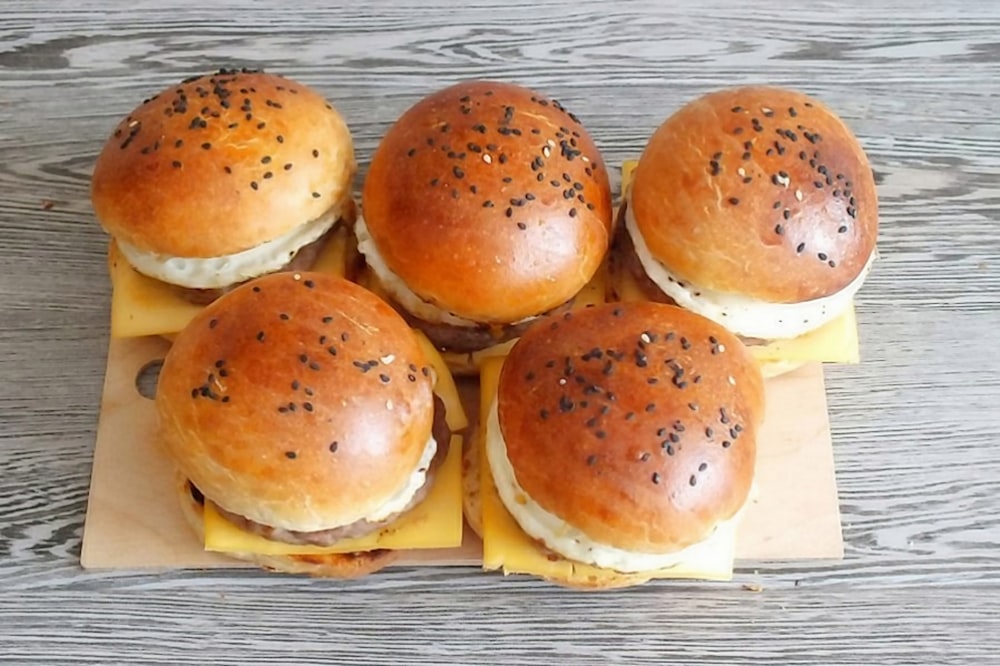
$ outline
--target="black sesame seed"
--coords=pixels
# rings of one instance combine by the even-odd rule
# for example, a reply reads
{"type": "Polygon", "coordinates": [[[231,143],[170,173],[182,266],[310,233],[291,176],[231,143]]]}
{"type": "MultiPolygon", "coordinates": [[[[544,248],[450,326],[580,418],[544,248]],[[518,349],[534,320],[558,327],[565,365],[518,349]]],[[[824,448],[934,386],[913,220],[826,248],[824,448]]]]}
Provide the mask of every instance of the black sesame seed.
{"type": "Polygon", "coordinates": [[[805,247],[805,243],[800,243],[796,248],[796,252],[798,253],[802,253],[804,251],[805,247]]]}
{"type": "Polygon", "coordinates": [[[689,483],[691,486],[695,486],[697,484],[697,480],[695,475],[691,475],[689,479],[689,483]]]}
{"type": "Polygon", "coordinates": [[[288,459],[296,459],[297,457],[297,453],[293,451],[287,451],[286,450],[285,455],[288,459]]]}
{"type": "Polygon", "coordinates": [[[587,461],[588,466],[591,466],[595,465],[598,459],[597,455],[593,454],[592,454],[587,457],[586,463],[587,461]]]}
{"type": "Polygon", "coordinates": [[[259,331],[256,336],[256,339],[261,342],[263,342],[265,338],[265,334],[264,331],[259,331]]]}
{"type": "Polygon", "coordinates": [[[774,230],[777,235],[783,235],[784,231],[782,224],[779,224],[775,225],[774,230]]]}
{"type": "Polygon", "coordinates": [[[728,202],[732,205],[738,205],[740,201],[739,198],[735,197],[729,197],[728,202]]]}
{"type": "Polygon", "coordinates": [[[312,412],[313,410],[313,406],[311,402],[304,402],[302,405],[304,409],[308,412],[312,412]]]}
{"type": "Polygon", "coordinates": [[[660,478],[661,480],[660,474],[656,472],[654,472],[651,477],[651,479],[652,483],[658,485],[660,482],[660,478]]]}
{"type": "Polygon", "coordinates": [[[321,196],[322,195],[318,192],[312,192],[312,197],[315,198],[320,198],[321,196]]]}

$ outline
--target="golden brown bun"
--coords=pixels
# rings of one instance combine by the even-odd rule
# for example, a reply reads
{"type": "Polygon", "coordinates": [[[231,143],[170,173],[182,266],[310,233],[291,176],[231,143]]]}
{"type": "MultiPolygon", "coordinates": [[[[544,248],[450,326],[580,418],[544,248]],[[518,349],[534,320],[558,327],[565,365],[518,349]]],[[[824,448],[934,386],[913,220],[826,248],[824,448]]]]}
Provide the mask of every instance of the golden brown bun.
{"type": "Polygon", "coordinates": [[[351,136],[343,119],[320,94],[290,79],[266,73],[227,71],[195,78],[169,88],[140,105],[118,125],[97,159],[92,180],[92,201],[97,218],[109,233],[143,250],[179,257],[213,257],[240,252],[289,232],[348,198],[356,169],[351,136]]]}
{"type": "Polygon", "coordinates": [[[730,519],[745,502],[754,474],[757,430],[763,415],[763,381],[756,363],[738,339],[713,322],[674,306],[641,302],[598,306],[538,324],[520,339],[503,366],[499,386],[499,422],[515,477],[525,492],[544,509],[584,532],[591,540],[620,549],[648,553],[670,553],[706,539],[718,523],[730,519]]]}
{"type": "Polygon", "coordinates": [[[432,432],[432,373],[415,335],[389,306],[357,285],[322,273],[282,273],[264,277],[235,289],[207,307],[178,335],[164,361],[156,395],[161,441],[186,478],[223,509],[262,524],[297,531],[318,531],[348,524],[373,513],[404,485],[418,463],[432,432]]]}
{"type": "Polygon", "coordinates": [[[480,322],[508,323],[543,312],[568,300],[586,284],[597,269],[609,245],[612,213],[608,176],[596,146],[579,122],[556,102],[530,90],[509,84],[476,81],[458,84],[435,93],[412,107],[390,128],[373,157],[363,192],[364,216],[371,235],[390,269],[421,297],[452,313],[480,322]]]}
{"type": "MultiPolygon", "coordinates": [[[[319,577],[356,578],[364,576],[386,567],[399,558],[399,552],[389,550],[378,550],[365,552],[316,555],[268,555],[244,552],[225,554],[233,558],[254,563],[264,568],[288,573],[305,574],[319,577]]],[[[186,520],[200,539],[204,539],[203,507],[191,497],[187,479],[180,478],[178,485],[181,508],[186,520]]]]}
{"type": "Polygon", "coordinates": [[[877,197],[872,171],[862,147],[844,123],[825,105],[800,93],[768,87],[749,87],[718,91],[689,103],[664,122],[651,138],[636,168],[631,202],[638,227],[652,254],[674,273],[698,287],[734,293],[772,302],[797,302],[827,296],[843,289],[859,275],[874,250],[878,228],[877,197]]]}
{"type": "Polygon", "coordinates": [[[600,577],[592,574],[578,574],[574,568],[565,578],[546,576],[543,580],[568,588],[595,591],[618,589],[635,586],[648,582],[652,577],[647,573],[624,573],[610,570],[606,570],[600,577]]]}

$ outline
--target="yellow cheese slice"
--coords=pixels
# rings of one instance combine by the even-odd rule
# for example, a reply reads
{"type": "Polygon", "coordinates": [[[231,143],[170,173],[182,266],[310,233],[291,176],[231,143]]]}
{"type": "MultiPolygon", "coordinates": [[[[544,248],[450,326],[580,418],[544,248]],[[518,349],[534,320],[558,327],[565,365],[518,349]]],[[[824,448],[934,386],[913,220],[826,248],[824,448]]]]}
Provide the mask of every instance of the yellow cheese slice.
{"type": "MultiPolygon", "coordinates": [[[[853,303],[843,314],[820,328],[793,339],[773,341],[765,345],[753,345],[749,348],[760,364],[787,364],[791,366],[806,362],[821,362],[851,364],[860,362],[860,351],[855,311],[853,303]]],[[[612,280],[612,290],[622,302],[642,301],[647,299],[629,271],[616,271],[612,280]]],[[[628,192],[637,161],[627,160],[622,163],[622,192],[628,192]]]]}
{"type": "MultiPolygon", "coordinates": [[[[530,574],[571,584],[576,583],[592,587],[601,587],[601,581],[611,581],[621,578],[622,574],[552,556],[551,552],[541,547],[523,532],[502,503],[491,474],[485,450],[485,426],[490,407],[496,396],[502,359],[490,359],[482,365],[480,377],[480,428],[477,439],[480,447],[482,507],[483,513],[483,567],[488,570],[501,570],[506,574],[518,573],[530,574]]],[[[731,580],[735,547],[735,523],[731,521],[719,528],[712,538],[712,546],[698,561],[682,562],[673,567],[640,574],[643,578],[731,580]]]]}
{"type": "MultiPolygon", "coordinates": [[[[461,545],[463,525],[461,475],[462,435],[452,434],[446,459],[438,471],[427,497],[418,505],[382,530],[361,538],[344,540],[331,547],[293,545],[269,540],[244,531],[223,518],[212,502],[206,502],[204,511],[205,549],[218,552],[237,552],[276,555],[358,552],[380,549],[414,549],[449,548],[461,545]]],[[[418,338],[436,375],[434,391],[445,403],[447,423],[452,431],[461,430],[469,424],[454,382],[443,360],[426,338],[418,332],[418,338]]]]}
{"type": "MultiPolygon", "coordinates": [[[[109,247],[109,269],[112,286],[111,317],[111,337],[124,338],[152,335],[167,335],[179,332],[204,306],[191,303],[178,294],[177,290],[166,284],[137,272],[122,255],[113,240],[109,247]]],[[[349,255],[348,238],[353,239],[353,235],[341,225],[331,236],[318,257],[313,270],[341,276],[345,275],[349,255]]]]}
{"type": "Polygon", "coordinates": [[[330,547],[287,544],[270,540],[244,531],[222,517],[211,502],[206,502],[204,511],[205,549],[209,551],[254,553],[272,555],[313,554],[359,552],[380,549],[425,549],[458,547],[462,541],[461,463],[462,437],[453,434],[446,459],[436,474],[433,486],[424,500],[397,520],[377,532],[359,538],[343,540],[330,547]]]}
{"type": "Polygon", "coordinates": [[[415,331],[421,346],[435,372],[436,380],[434,391],[441,398],[445,405],[446,419],[449,427],[453,432],[462,430],[468,426],[468,420],[457,390],[456,383],[443,358],[426,336],[421,331],[415,331]]]}

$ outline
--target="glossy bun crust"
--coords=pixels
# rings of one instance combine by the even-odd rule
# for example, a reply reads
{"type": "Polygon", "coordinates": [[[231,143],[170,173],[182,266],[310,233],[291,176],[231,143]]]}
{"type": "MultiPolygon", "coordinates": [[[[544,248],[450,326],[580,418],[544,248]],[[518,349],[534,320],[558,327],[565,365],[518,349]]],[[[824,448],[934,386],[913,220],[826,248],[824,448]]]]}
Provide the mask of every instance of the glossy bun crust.
{"type": "Polygon", "coordinates": [[[261,524],[297,531],[317,531],[349,524],[371,514],[397,492],[415,469],[432,433],[432,373],[414,334],[388,305],[355,284],[328,275],[283,273],[264,277],[235,289],[207,307],[178,335],[163,364],[155,400],[160,420],[160,440],[185,477],[222,508],[261,524]]]}
{"type": "Polygon", "coordinates": [[[638,227],[652,254],[677,276],[699,287],[729,292],[772,302],[798,302],[826,296],[843,289],[859,275],[875,248],[878,222],[876,191],[872,171],[862,148],[845,124],[827,107],[804,94],[770,87],[748,87],[715,92],[689,103],[664,122],[649,141],[636,169],[630,202],[638,227]]]}
{"type": "Polygon", "coordinates": [[[343,205],[349,197],[356,168],[351,136],[343,118],[320,94],[290,79],[259,72],[225,71],[192,79],[168,88],[139,106],[119,123],[97,159],[90,188],[96,217],[110,234],[146,251],[178,257],[215,257],[243,251],[288,232],[337,205],[343,205]]]}
{"type": "Polygon", "coordinates": [[[612,215],[608,177],[597,148],[577,119],[554,101],[523,87],[493,82],[465,82],[432,94],[407,111],[390,129],[375,152],[363,191],[363,212],[368,229],[390,269],[418,295],[442,309],[479,322],[509,323],[550,309],[573,297],[595,273],[609,245],[612,215]]]}
{"type": "Polygon", "coordinates": [[[498,416],[508,456],[520,487],[541,507],[584,532],[592,540],[624,550],[647,553],[670,553],[706,539],[718,523],[731,519],[744,504],[754,476],[757,432],[763,415],[763,381],[754,360],[737,338],[707,319],[672,306],[647,302],[598,306],[538,324],[522,337],[503,366],[499,387],[498,416]]]}

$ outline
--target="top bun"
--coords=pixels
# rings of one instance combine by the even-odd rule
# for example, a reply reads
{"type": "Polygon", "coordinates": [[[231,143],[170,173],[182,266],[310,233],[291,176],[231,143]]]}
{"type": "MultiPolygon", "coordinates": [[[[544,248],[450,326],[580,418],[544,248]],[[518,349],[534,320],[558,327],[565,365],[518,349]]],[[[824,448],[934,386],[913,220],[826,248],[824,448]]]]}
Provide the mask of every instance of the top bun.
{"type": "Polygon", "coordinates": [[[754,476],[757,432],[763,417],[763,382],[758,367],[742,343],[719,325],[675,306],[641,302],[598,306],[535,324],[519,341],[503,365],[498,388],[498,417],[508,459],[521,488],[540,506],[601,544],[639,553],[671,553],[706,539],[718,524],[733,517],[745,502],[754,476]]]}
{"type": "Polygon", "coordinates": [[[861,145],[842,121],[823,104],[801,93],[769,87],[747,87],[716,92],[692,101],[666,120],[652,136],[636,168],[630,203],[638,227],[651,253],[676,275],[698,287],[729,292],[771,302],[792,303],[825,297],[842,290],[861,274],[874,250],[878,224],[876,191],[872,171],[861,145]]]}
{"type": "Polygon", "coordinates": [[[108,232],[142,250],[177,257],[216,257],[243,251],[284,234],[313,219],[348,198],[356,168],[351,137],[343,118],[320,94],[290,79],[260,72],[225,70],[215,74],[188,79],[150,98],[119,123],[97,159],[92,181],[92,200],[97,217],[108,232]]]}
{"type": "Polygon", "coordinates": [[[226,510],[262,524],[294,531],[319,531],[350,524],[372,514],[406,485],[431,437],[433,412],[432,375],[416,336],[395,311],[371,293],[345,280],[317,273],[279,273],[243,285],[209,305],[178,335],[163,364],[156,395],[161,440],[183,474],[208,497],[226,510]]]}
{"type": "Polygon", "coordinates": [[[597,148],[578,120],[558,103],[528,89],[509,84],[477,81],[461,83],[437,92],[410,108],[389,130],[374,155],[363,193],[363,216],[373,239],[389,268],[416,294],[446,311],[479,322],[509,323],[546,311],[572,298],[593,276],[607,251],[612,221],[611,198],[607,173],[597,148]]]}

